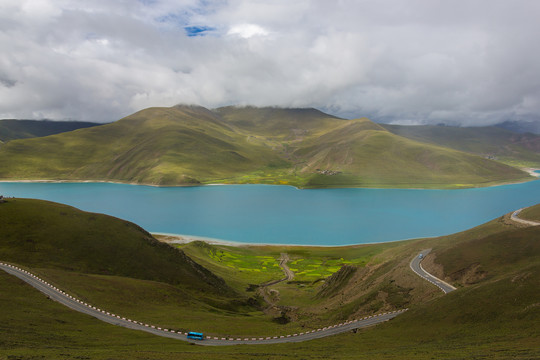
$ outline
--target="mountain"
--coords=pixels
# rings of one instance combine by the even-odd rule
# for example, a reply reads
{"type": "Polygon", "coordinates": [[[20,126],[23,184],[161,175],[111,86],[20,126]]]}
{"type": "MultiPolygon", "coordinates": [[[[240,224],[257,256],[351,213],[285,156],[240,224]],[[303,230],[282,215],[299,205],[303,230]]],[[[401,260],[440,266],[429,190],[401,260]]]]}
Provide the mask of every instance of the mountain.
{"type": "Polygon", "coordinates": [[[0,147],[0,179],[104,180],[163,185],[189,185],[205,183],[257,183],[290,184],[302,187],[380,186],[385,187],[439,187],[482,186],[496,183],[525,180],[529,176],[518,169],[477,156],[431,144],[426,144],[396,135],[367,119],[346,120],[334,117],[314,109],[293,109],[238,107],[219,108],[213,111],[197,106],[177,106],[169,108],[148,108],[110,124],[45,137],[12,141],[0,147]]]}
{"type": "Polygon", "coordinates": [[[380,124],[386,129],[394,134],[417,141],[434,144],[494,159],[512,165],[534,167],[540,167],[540,135],[529,133],[518,133],[495,126],[485,127],[460,127],[425,125],[410,126],[380,124]]]}
{"type": "Polygon", "coordinates": [[[11,140],[46,136],[75,130],[82,128],[85,128],[102,125],[101,124],[89,122],[67,121],[27,120],[20,120],[4,119],[0,121],[0,142],[6,142],[11,140]]]}
{"type": "Polygon", "coordinates": [[[527,133],[540,134],[540,121],[506,121],[501,123],[495,125],[495,126],[515,132],[520,133],[527,133]]]}
{"type": "Polygon", "coordinates": [[[402,186],[439,186],[460,184],[478,184],[512,178],[523,178],[520,172],[495,162],[442,147],[411,140],[391,133],[381,126],[365,118],[352,120],[345,120],[330,116],[314,109],[238,108],[237,106],[217,109],[226,121],[237,127],[237,131],[251,137],[272,147],[285,159],[293,164],[292,172],[303,180],[303,186],[402,186]]]}

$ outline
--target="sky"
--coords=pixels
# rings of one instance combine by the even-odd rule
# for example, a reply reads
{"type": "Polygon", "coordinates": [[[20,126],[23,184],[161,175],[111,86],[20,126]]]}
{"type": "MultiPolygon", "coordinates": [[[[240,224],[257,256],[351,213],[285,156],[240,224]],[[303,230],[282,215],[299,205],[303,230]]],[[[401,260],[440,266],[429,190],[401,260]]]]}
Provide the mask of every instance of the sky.
{"type": "Polygon", "coordinates": [[[407,124],[439,124],[481,126],[506,121],[540,121],[540,1],[534,0],[265,0],[91,0],[0,0],[0,118],[71,120],[110,122],[147,107],[195,104],[210,108],[232,105],[311,107],[346,118],[366,117],[379,122],[407,124]]]}

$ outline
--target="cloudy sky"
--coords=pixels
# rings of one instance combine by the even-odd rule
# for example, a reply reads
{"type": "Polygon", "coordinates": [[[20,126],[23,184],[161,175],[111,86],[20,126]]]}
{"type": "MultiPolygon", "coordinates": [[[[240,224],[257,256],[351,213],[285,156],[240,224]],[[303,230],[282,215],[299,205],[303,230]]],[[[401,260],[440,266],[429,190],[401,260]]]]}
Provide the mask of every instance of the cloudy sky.
{"type": "Polygon", "coordinates": [[[112,121],[149,106],[171,106],[179,103],[196,104],[211,108],[227,105],[313,107],[348,118],[367,116],[375,121],[409,123],[452,123],[466,125],[485,125],[507,120],[540,120],[540,1],[534,0],[319,0],[217,0],[0,0],[0,118],[38,118],[112,121]]]}

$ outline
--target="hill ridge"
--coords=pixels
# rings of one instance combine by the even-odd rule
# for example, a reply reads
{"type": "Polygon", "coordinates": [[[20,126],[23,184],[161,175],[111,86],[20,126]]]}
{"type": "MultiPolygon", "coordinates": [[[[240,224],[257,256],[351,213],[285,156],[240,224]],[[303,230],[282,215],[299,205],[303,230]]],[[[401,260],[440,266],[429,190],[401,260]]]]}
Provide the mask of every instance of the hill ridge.
{"type": "Polygon", "coordinates": [[[39,138],[12,141],[0,147],[0,179],[109,180],[159,185],[193,185],[211,183],[256,183],[287,184],[303,187],[445,187],[488,185],[496,183],[527,180],[529,176],[518,169],[466,153],[404,138],[365,118],[350,120],[338,118],[315,109],[300,109],[241,107],[225,107],[212,110],[196,105],[177,105],[169,108],[157,107],[145,109],[106,125],[39,138]]]}

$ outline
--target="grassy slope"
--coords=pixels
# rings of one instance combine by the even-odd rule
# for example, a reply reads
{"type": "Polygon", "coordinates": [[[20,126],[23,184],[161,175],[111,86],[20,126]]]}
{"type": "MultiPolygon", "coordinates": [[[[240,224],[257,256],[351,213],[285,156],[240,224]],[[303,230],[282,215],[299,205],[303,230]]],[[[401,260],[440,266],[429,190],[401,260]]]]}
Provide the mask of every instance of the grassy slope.
{"type": "MultiPolygon", "coordinates": [[[[157,241],[149,234],[134,224],[108,216],[84,212],[68,206],[44,201],[21,199],[10,199],[0,205],[0,259],[27,267],[57,286],[94,305],[138,320],[153,323],[173,329],[209,329],[220,334],[231,333],[237,335],[283,331],[281,327],[272,322],[272,318],[261,312],[256,298],[249,298],[254,294],[243,294],[230,288],[223,280],[195,262],[182,251],[157,241]]],[[[296,324],[291,331],[298,331],[296,324]]]]}
{"type": "Polygon", "coordinates": [[[304,187],[360,186],[433,187],[455,187],[504,181],[511,178],[524,178],[522,173],[502,164],[437,146],[424,144],[395,135],[367,119],[345,120],[334,118],[313,109],[288,110],[272,108],[248,108],[226,107],[217,110],[225,120],[242,132],[267,142],[280,152],[283,157],[294,164],[294,174],[300,178],[304,187]],[[343,173],[332,176],[317,174],[317,169],[339,171],[343,173]]]}
{"type": "MultiPolygon", "coordinates": [[[[396,184],[402,187],[413,187],[417,184],[422,184],[426,187],[440,187],[445,185],[464,186],[501,181],[508,179],[514,176],[519,177],[519,173],[514,169],[495,162],[437,146],[423,144],[403,138],[381,130],[366,130],[360,129],[354,124],[328,134],[323,138],[333,146],[322,147],[316,142],[312,145],[300,148],[298,152],[304,154],[310,159],[307,164],[307,168],[326,168],[333,164],[340,164],[337,169],[343,171],[346,182],[348,175],[355,175],[357,185],[365,184],[369,186],[392,186],[396,184]]],[[[316,185],[333,178],[320,176],[310,180],[310,184],[316,185]]],[[[340,180],[338,175],[335,180],[340,180]]]]}
{"type": "MultiPolygon", "coordinates": [[[[343,247],[257,246],[241,247],[234,247],[202,244],[198,242],[180,246],[189,256],[223,278],[233,287],[239,291],[247,289],[253,284],[259,284],[282,278],[284,273],[278,266],[280,254],[285,251],[290,258],[289,267],[295,274],[293,281],[272,285],[271,289],[277,291],[272,297],[276,305],[286,312],[288,317],[301,326],[310,329],[387,310],[400,309],[404,307],[404,300],[399,293],[406,292],[407,304],[433,295],[434,291],[425,286],[416,294],[409,294],[410,289],[404,290],[383,278],[387,269],[396,265],[381,267],[380,261],[374,257],[386,249],[395,247],[395,244],[366,245],[343,247]],[[344,266],[351,266],[359,269],[352,281],[359,285],[345,287],[350,278],[324,281],[344,266]],[[382,301],[372,296],[380,290],[395,294],[397,298],[389,298],[382,301]],[[362,277],[362,282],[357,281],[362,277]]],[[[417,281],[412,275],[408,280],[417,281]]],[[[274,311],[273,316],[280,315],[274,311]]]]}
{"type": "Polygon", "coordinates": [[[227,293],[229,290],[222,280],[191,260],[184,253],[158,241],[141,228],[132,223],[101,214],[87,213],[68,206],[44,201],[24,199],[10,199],[0,205],[0,227],[2,231],[0,239],[0,256],[3,260],[34,268],[45,268],[95,274],[123,276],[160,282],[213,292],[227,293]]]}
{"type": "Polygon", "coordinates": [[[249,144],[224,124],[216,120],[216,115],[205,109],[196,107],[175,107],[171,108],[150,108],[108,125],[43,138],[15,141],[10,142],[1,148],[0,155],[3,164],[0,168],[1,177],[63,179],[85,179],[129,181],[154,184],[191,184],[218,177],[231,176],[238,173],[247,172],[268,163],[280,166],[284,163],[268,149],[249,144]]]}
{"type": "Polygon", "coordinates": [[[179,106],[170,108],[152,108],[141,111],[111,124],[40,138],[11,141],[0,148],[0,179],[41,179],[108,180],[166,185],[179,185],[217,182],[232,183],[270,183],[312,187],[352,186],[421,187],[450,187],[471,186],[529,179],[526,174],[514,168],[479,157],[432,145],[427,145],[394,135],[367,119],[342,120],[312,109],[238,108],[222,108],[213,112],[200,107],[179,106]],[[319,174],[316,169],[338,171],[342,173],[332,176],[319,174]]]}
{"type": "Polygon", "coordinates": [[[462,127],[430,126],[431,125],[422,126],[380,125],[393,133],[417,141],[435,144],[462,151],[483,156],[490,156],[495,157],[500,161],[513,165],[527,166],[532,167],[540,167],[540,136],[528,133],[526,134],[520,134],[497,127],[462,127]]]}
{"type": "Polygon", "coordinates": [[[540,207],[534,206],[535,207],[530,207],[523,210],[522,211],[519,215],[519,217],[528,220],[536,221],[540,221],[540,207]]]}
{"type": "MultiPolygon", "coordinates": [[[[526,359],[539,358],[540,320],[540,309],[537,290],[540,286],[540,253],[537,239],[540,228],[521,228],[515,226],[504,217],[465,232],[441,238],[410,241],[381,245],[372,253],[365,252],[369,247],[357,250],[371,259],[366,267],[402,288],[407,283],[419,294],[424,294],[428,297],[411,307],[410,311],[386,324],[362,331],[305,343],[270,346],[243,346],[219,348],[203,348],[115,327],[74,312],[46,299],[39,293],[7,274],[0,273],[0,302],[2,310],[0,314],[0,356],[17,356],[27,358],[37,355],[47,358],[84,358],[169,359],[173,358],[192,359],[236,358],[301,359],[305,358],[338,359],[465,358],[526,359]],[[434,287],[411,273],[407,263],[420,250],[429,247],[434,248],[425,265],[430,271],[439,272],[460,288],[446,297],[434,287]],[[471,282],[472,277],[465,270],[472,266],[488,274],[471,282]]],[[[168,301],[159,298],[163,293],[144,295],[144,289],[136,289],[141,285],[115,278],[110,281],[135,292],[139,308],[168,301]]],[[[329,249],[309,249],[307,253],[286,249],[294,256],[318,256],[323,252],[331,256],[347,255],[339,252],[339,248],[329,249]]],[[[359,290],[358,280],[373,281],[372,276],[365,273],[359,278],[354,275],[347,280],[346,289],[359,290]]],[[[89,282],[84,276],[74,274],[70,284],[89,282]]],[[[184,316],[180,312],[173,317],[184,316]]],[[[284,251],[276,248],[269,251],[284,251]]]]}
{"type": "Polygon", "coordinates": [[[66,121],[53,121],[19,120],[15,120],[5,119],[0,121],[0,142],[6,142],[11,140],[46,136],[75,130],[82,128],[97,126],[102,124],[88,122],[66,121]]]}

